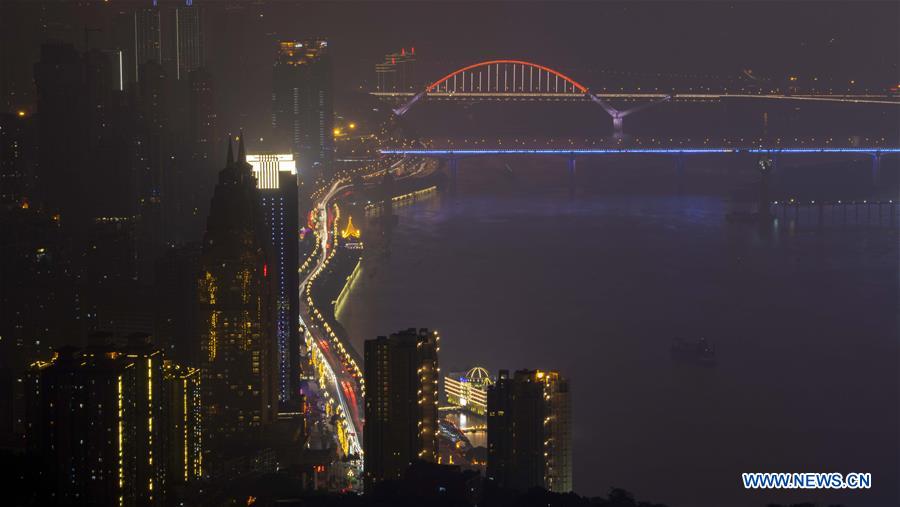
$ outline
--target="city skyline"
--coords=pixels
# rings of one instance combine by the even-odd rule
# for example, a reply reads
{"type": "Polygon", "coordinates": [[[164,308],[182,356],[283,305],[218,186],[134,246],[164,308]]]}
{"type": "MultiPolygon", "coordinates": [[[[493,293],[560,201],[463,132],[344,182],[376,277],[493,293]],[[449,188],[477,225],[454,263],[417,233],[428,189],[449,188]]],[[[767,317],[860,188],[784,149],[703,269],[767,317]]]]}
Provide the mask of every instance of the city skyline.
{"type": "Polygon", "coordinates": [[[420,2],[178,1],[60,3],[13,0],[0,6],[0,288],[0,459],[16,481],[10,505],[554,505],[728,507],[807,505],[882,506],[899,502],[892,479],[900,475],[898,348],[900,189],[900,4],[807,2],[420,2]]]}

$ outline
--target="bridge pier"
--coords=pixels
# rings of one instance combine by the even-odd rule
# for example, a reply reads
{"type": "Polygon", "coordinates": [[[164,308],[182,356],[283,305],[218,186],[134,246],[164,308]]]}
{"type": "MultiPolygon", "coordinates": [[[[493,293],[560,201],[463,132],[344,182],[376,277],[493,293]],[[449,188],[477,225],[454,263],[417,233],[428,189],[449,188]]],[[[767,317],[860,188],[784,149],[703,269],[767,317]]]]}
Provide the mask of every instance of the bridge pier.
{"type": "Polygon", "coordinates": [[[769,219],[771,216],[769,205],[770,201],[770,194],[771,178],[775,172],[775,168],[777,163],[775,157],[770,155],[764,155],[758,161],[758,168],[760,172],[759,198],[757,210],[760,219],[769,219]]]}
{"type": "Polygon", "coordinates": [[[614,137],[619,138],[624,136],[624,130],[623,125],[624,121],[624,117],[619,115],[614,115],[612,118],[613,127],[614,131],[614,137]]]}
{"type": "Polygon", "coordinates": [[[447,159],[450,176],[450,187],[452,192],[454,193],[457,191],[458,169],[458,163],[459,159],[455,157],[451,157],[447,159]]]}
{"type": "Polygon", "coordinates": [[[871,183],[873,187],[878,187],[880,180],[881,154],[876,152],[872,155],[871,178],[871,183]]]}
{"type": "Polygon", "coordinates": [[[567,161],[568,175],[568,185],[570,197],[575,195],[576,173],[576,156],[570,156],[567,161]]]}
{"type": "Polygon", "coordinates": [[[676,154],[674,159],[676,176],[677,191],[679,194],[683,192],[684,182],[685,165],[686,161],[683,153],[676,154]]]}

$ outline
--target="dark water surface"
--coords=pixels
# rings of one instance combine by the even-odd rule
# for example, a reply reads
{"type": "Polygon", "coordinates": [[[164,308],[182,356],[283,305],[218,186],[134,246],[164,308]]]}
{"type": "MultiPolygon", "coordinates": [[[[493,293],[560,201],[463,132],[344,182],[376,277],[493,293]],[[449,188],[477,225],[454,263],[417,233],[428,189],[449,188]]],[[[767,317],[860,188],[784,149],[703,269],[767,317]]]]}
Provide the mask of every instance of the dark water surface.
{"type": "Polygon", "coordinates": [[[400,218],[390,258],[368,264],[341,317],[359,351],[365,339],[408,327],[430,327],[442,332],[441,366],[444,373],[479,364],[491,370],[527,368],[557,369],[570,378],[573,392],[575,487],[580,494],[599,496],[615,485],[633,491],[638,498],[680,506],[764,505],[769,502],[809,501],[879,506],[898,505],[898,237],[896,228],[795,227],[783,222],[764,232],[754,226],[725,224],[725,202],[719,195],[582,195],[571,199],[564,191],[462,192],[454,198],[444,195],[397,210],[400,218]],[[872,472],[874,489],[863,492],[747,492],[741,487],[740,472],[872,472]],[[717,366],[709,369],[674,363],[669,352],[673,337],[708,338],[717,348],[717,366]]]}

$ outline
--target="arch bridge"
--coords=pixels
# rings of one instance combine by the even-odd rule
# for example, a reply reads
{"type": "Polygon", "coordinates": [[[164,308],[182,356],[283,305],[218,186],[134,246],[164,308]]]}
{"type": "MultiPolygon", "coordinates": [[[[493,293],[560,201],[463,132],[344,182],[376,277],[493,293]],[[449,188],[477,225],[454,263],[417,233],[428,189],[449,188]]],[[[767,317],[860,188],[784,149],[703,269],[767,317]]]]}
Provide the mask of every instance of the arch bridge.
{"type": "Polygon", "coordinates": [[[600,106],[611,118],[616,134],[622,134],[624,117],[658,104],[675,99],[691,101],[714,101],[731,98],[758,99],[784,99],[789,100],[900,105],[898,98],[885,95],[817,94],[794,95],[755,93],[682,93],[674,94],[637,92],[593,93],[588,87],[556,69],[533,62],[513,59],[496,59],[479,62],[457,69],[430,83],[418,93],[406,92],[370,92],[373,96],[400,101],[400,105],[393,110],[397,116],[403,116],[418,102],[426,97],[431,100],[476,101],[490,100],[561,101],[591,101],[600,106]],[[612,106],[608,100],[642,101],[640,105],[627,109],[619,109],[612,106]]]}
{"type": "Polygon", "coordinates": [[[408,98],[406,102],[393,110],[397,116],[403,116],[419,101],[424,98],[443,100],[507,100],[592,101],[598,104],[611,116],[616,133],[621,133],[624,117],[630,114],[670,99],[668,94],[643,94],[643,98],[651,101],[627,110],[616,109],[600,96],[594,94],[584,85],[563,73],[547,66],[522,60],[499,59],[480,62],[460,68],[427,85],[425,89],[414,95],[378,92],[372,92],[375,96],[402,98],[408,98]]]}

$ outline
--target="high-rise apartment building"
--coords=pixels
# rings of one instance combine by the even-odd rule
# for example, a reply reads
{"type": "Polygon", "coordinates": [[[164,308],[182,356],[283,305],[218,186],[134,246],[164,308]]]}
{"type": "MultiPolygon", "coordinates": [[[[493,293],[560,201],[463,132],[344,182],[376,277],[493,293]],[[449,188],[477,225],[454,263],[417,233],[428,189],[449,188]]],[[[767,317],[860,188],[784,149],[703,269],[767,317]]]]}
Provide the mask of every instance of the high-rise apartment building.
{"type": "Polygon", "coordinates": [[[504,488],[523,491],[533,487],[539,487],[556,492],[568,492],[572,489],[571,414],[568,381],[555,371],[519,370],[511,378],[508,371],[501,370],[495,384],[488,388],[488,457],[487,476],[504,488]]]}
{"type": "Polygon", "coordinates": [[[163,360],[162,368],[163,382],[162,394],[166,418],[165,433],[163,442],[165,461],[165,476],[166,486],[170,489],[187,483],[203,475],[203,458],[201,373],[199,369],[180,365],[170,360],[163,360]]]}
{"type": "Polygon", "coordinates": [[[365,380],[366,384],[364,446],[364,480],[367,490],[379,481],[400,479],[403,473],[414,460],[435,462],[438,450],[438,365],[439,337],[437,332],[413,328],[365,342],[365,380]]]}
{"type": "Polygon", "coordinates": [[[311,176],[317,178],[331,176],[334,150],[334,137],[332,65],[327,40],[321,39],[280,41],[273,70],[273,100],[272,123],[278,141],[289,145],[298,158],[298,167],[304,178],[311,176]]]}
{"type": "Polygon", "coordinates": [[[58,350],[50,361],[33,363],[26,377],[26,433],[28,446],[45,460],[44,467],[50,478],[46,490],[38,494],[42,503],[62,505],[165,505],[174,485],[200,478],[200,419],[197,371],[165,362],[160,351],[154,348],[146,335],[130,337],[127,344],[113,345],[105,335],[93,335],[92,344],[83,349],[65,348],[58,350]]]}
{"type": "Polygon", "coordinates": [[[201,252],[198,313],[203,376],[202,380],[205,429],[204,436],[211,453],[223,453],[235,448],[227,443],[235,437],[246,437],[258,434],[260,429],[272,421],[277,410],[277,356],[271,314],[271,283],[273,272],[266,250],[266,228],[260,204],[260,196],[251,167],[246,161],[242,135],[237,162],[233,158],[230,141],[226,167],[220,171],[212,200],[201,252]]]}

